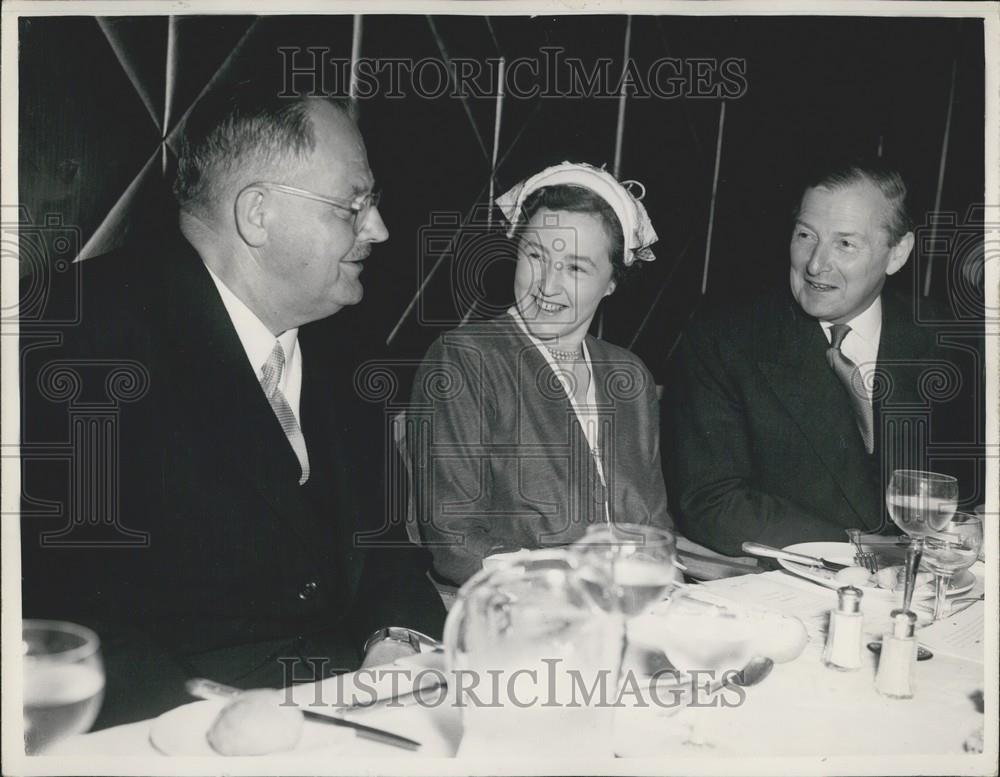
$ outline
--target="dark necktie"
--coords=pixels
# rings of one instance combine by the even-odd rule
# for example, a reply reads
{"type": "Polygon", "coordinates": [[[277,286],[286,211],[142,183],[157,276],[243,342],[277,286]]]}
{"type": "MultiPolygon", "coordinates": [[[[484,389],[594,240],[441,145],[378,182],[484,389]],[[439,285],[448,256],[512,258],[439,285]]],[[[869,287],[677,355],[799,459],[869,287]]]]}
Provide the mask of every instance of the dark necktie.
{"type": "Polygon", "coordinates": [[[271,406],[301,466],[300,486],[308,480],[310,472],[307,450],[303,434],[295,416],[285,397],[278,387],[285,363],[284,352],[280,342],[276,342],[267,361],[263,366],[260,382],[271,406]]]}
{"type": "Polygon", "coordinates": [[[865,390],[863,377],[856,364],[844,355],[841,350],[842,342],[851,329],[847,324],[836,324],[831,327],[831,345],[826,352],[827,360],[844,387],[853,408],[859,430],[867,452],[872,453],[874,449],[874,427],[873,410],[865,390]]]}

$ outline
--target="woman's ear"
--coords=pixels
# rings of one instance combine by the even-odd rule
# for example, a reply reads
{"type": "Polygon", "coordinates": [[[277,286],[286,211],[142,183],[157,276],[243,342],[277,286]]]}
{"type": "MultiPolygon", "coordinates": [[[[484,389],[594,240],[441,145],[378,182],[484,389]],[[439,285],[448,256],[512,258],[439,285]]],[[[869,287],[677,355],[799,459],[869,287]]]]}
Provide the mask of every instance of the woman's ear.
{"type": "Polygon", "coordinates": [[[617,285],[616,281],[611,280],[608,285],[607,289],[603,296],[605,297],[609,296],[615,292],[617,285]]]}
{"type": "Polygon", "coordinates": [[[240,192],[236,199],[234,216],[237,229],[241,237],[249,246],[260,247],[267,239],[266,215],[267,215],[265,194],[259,189],[249,187],[240,192]]]}

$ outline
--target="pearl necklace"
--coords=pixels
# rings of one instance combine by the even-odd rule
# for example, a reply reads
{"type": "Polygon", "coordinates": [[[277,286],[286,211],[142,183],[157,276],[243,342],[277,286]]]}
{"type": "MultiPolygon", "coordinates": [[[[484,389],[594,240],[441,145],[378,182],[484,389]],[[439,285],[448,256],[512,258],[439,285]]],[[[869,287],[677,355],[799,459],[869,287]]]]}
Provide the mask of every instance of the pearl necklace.
{"type": "Polygon", "coordinates": [[[546,345],[546,348],[555,361],[566,362],[577,361],[582,358],[582,349],[579,351],[562,350],[546,345]]]}

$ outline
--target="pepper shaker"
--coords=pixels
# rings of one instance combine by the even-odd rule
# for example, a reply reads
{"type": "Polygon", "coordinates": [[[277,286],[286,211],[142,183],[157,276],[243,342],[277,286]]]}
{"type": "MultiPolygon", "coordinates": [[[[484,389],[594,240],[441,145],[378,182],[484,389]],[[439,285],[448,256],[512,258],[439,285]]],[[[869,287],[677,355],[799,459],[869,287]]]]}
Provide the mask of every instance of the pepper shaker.
{"type": "Polygon", "coordinates": [[[863,594],[861,590],[853,586],[845,586],[838,589],[838,607],[831,611],[827,640],[823,656],[823,662],[827,667],[841,671],[853,671],[859,669],[862,664],[863,616],[860,610],[860,605],[863,594]]]}
{"type": "Polygon", "coordinates": [[[896,609],[891,612],[892,631],[884,636],[875,682],[876,690],[883,695],[891,698],[900,699],[913,698],[913,671],[917,658],[917,641],[914,634],[917,617],[911,610],[896,609]]]}

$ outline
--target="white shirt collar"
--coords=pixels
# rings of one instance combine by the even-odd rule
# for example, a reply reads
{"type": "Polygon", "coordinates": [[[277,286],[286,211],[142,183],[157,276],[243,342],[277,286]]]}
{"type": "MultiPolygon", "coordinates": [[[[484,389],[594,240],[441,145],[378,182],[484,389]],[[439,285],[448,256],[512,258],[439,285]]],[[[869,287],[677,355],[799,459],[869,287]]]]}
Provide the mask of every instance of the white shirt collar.
{"type": "MultiPolygon", "coordinates": [[[[251,309],[231,291],[227,285],[206,265],[209,273],[219,292],[225,307],[236,330],[245,352],[258,378],[261,377],[263,367],[272,352],[276,339],[280,342],[284,351],[286,366],[291,362],[297,348],[297,328],[287,330],[276,338],[251,309]]],[[[287,381],[288,369],[283,371],[279,387],[287,381]]]]}
{"type": "MultiPolygon", "coordinates": [[[[851,333],[861,338],[868,346],[877,348],[880,338],[882,322],[882,310],[881,297],[877,296],[867,309],[846,323],[851,329],[851,333]]],[[[819,321],[829,340],[832,323],[827,321],[819,321]]]]}

